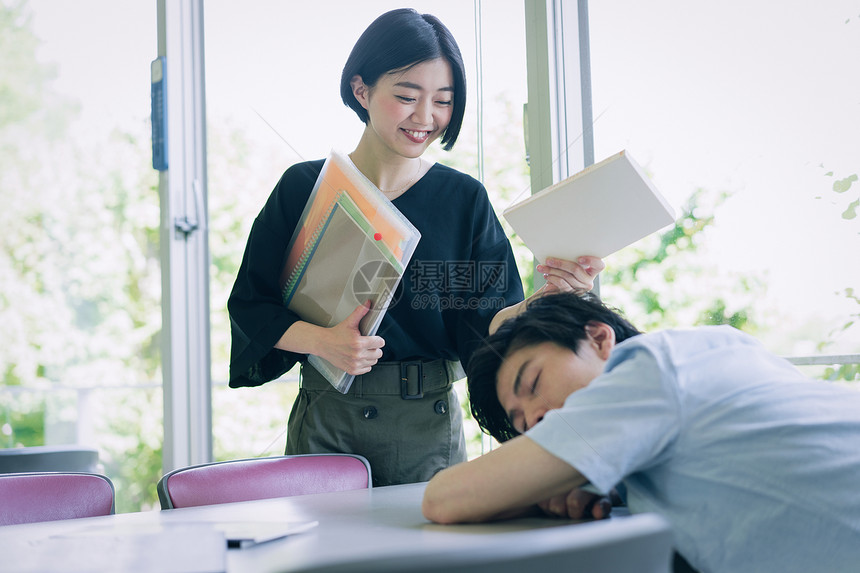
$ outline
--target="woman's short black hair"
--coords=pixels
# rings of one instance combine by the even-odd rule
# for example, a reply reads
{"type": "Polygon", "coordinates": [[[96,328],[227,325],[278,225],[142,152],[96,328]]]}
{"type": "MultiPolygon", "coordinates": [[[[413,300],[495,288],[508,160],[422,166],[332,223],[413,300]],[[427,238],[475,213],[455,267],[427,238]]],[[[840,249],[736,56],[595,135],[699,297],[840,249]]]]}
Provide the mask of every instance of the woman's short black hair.
{"type": "Polygon", "coordinates": [[[641,333],[617,312],[603,304],[598,297],[590,293],[582,296],[571,293],[559,293],[544,296],[531,301],[524,312],[504,322],[470,358],[467,368],[467,381],[471,411],[482,430],[502,442],[519,435],[499,401],[496,389],[497,376],[504,359],[512,353],[522,348],[548,342],[554,343],[577,352],[581,341],[587,338],[586,325],[592,322],[606,323],[615,331],[616,343],[641,333]]]}
{"type": "Polygon", "coordinates": [[[438,18],[428,14],[420,14],[413,9],[404,8],[386,12],[373,21],[359,38],[348,58],[342,73],[340,89],[343,102],[354,111],[365,124],[369,121],[368,113],[354,97],[351,84],[352,78],[358,75],[368,87],[374,87],[381,75],[406,69],[420,63],[440,58],[447,60],[451,67],[454,81],[453,106],[451,119],[441,138],[444,150],[450,150],[458,138],[464,115],[466,100],[466,83],[464,66],[460,50],[452,34],[438,18]]]}

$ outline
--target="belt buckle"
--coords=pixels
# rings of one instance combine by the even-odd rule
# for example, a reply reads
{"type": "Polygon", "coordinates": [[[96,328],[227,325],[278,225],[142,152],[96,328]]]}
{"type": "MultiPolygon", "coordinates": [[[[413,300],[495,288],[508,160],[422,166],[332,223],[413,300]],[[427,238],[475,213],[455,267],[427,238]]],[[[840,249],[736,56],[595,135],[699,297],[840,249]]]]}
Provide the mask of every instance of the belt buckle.
{"type": "Polygon", "coordinates": [[[400,378],[401,398],[405,400],[423,399],[423,363],[420,361],[404,361],[400,363],[400,378]],[[413,366],[417,367],[418,373],[418,392],[415,394],[409,394],[408,381],[408,367],[413,366]]]}

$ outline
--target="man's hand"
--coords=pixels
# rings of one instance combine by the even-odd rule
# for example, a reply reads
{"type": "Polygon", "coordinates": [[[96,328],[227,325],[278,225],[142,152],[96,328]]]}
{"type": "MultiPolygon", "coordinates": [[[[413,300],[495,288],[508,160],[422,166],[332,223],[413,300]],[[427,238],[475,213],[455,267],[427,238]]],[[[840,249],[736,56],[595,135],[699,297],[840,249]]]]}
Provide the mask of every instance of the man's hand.
{"type": "Polygon", "coordinates": [[[565,494],[553,497],[538,503],[541,510],[551,516],[573,519],[604,519],[610,516],[612,505],[608,497],[595,494],[576,488],[565,494]]]}

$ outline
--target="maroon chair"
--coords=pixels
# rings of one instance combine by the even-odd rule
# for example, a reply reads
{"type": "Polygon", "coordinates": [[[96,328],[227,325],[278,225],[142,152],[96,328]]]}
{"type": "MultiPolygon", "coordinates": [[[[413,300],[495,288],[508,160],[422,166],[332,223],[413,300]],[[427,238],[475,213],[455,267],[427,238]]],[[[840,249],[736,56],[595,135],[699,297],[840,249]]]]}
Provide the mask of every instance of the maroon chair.
{"type": "Polygon", "coordinates": [[[7,525],[109,515],[115,512],[115,489],[109,478],[99,474],[76,472],[30,472],[22,473],[0,474],[0,525],[7,525]]]}
{"type": "Polygon", "coordinates": [[[156,486],[162,509],[169,509],[317,493],[372,488],[370,464],[364,456],[349,454],[304,454],[234,460],[196,465],[174,470],[163,476],[156,486]]]}

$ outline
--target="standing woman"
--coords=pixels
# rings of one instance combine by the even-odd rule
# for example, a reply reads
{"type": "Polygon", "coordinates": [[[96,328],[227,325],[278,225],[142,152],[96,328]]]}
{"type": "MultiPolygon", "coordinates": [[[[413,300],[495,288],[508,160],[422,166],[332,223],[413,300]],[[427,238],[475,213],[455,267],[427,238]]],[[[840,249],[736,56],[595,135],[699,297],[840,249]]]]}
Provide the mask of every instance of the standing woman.
{"type": "MultiPolygon", "coordinates": [[[[490,327],[521,308],[523,292],[512,251],[482,184],[468,175],[421,158],[428,146],[438,138],[446,151],[455,145],[463,119],[466,98],[465,75],[461,53],[450,31],[436,18],[407,8],[384,13],[371,24],[355,44],[341,75],[341,97],[366,125],[350,159],[418,229],[422,236],[376,336],[361,336],[357,325],[367,309],[360,305],[341,323],[328,329],[305,322],[283,305],[278,282],[285,251],[325,160],[302,162],[287,168],[254,223],[228,304],[232,331],[230,387],[256,386],[275,379],[301,361],[300,389],[288,422],[286,454],[335,452],[363,454],[370,462],[375,486],[429,480],[437,471],[466,459],[461,410],[452,384],[490,327]],[[356,377],[347,395],[339,393],[306,360],[308,354],[318,355],[356,377]]],[[[547,277],[547,290],[591,289],[593,278],[604,266],[600,259],[588,258],[576,263],[557,260],[553,266],[538,267],[547,277]]]]}

